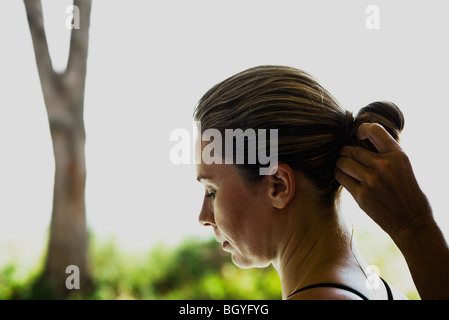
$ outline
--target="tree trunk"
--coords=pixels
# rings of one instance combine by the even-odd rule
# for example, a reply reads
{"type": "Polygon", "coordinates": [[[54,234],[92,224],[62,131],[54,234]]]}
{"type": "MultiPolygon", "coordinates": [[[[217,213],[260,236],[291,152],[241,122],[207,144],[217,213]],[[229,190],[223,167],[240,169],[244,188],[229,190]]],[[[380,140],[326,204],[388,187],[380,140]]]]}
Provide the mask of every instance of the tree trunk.
{"type": "Polygon", "coordinates": [[[33,291],[37,297],[62,299],[67,297],[71,292],[88,291],[92,288],[92,280],[90,274],[87,257],[88,239],[85,208],[85,189],[86,175],[85,152],[85,133],[83,117],[85,81],[86,74],[88,41],[88,33],[90,21],[91,0],[75,0],[74,4],[80,9],[80,29],[72,29],[69,56],[66,72],[62,73],[54,72],[51,62],[43,22],[42,6],[40,0],[24,0],[28,20],[36,58],[37,66],[49,122],[55,161],[55,176],[53,205],[48,248],[44,270],[33,291]],[[66,268],[72,265],[78,266],[80,289],[66,287],[66,280],[72,273],[66,273],[66,268]]]}

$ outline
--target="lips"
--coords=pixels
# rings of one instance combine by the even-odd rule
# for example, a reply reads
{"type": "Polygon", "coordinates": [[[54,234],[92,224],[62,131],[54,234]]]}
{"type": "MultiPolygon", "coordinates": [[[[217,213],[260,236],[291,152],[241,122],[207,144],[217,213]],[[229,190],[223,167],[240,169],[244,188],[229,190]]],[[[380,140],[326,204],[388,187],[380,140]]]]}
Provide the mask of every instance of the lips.
{"type": "Polygon", "coordinates": [[[229,242],[218,237],[216,237],[216,241],[220,243],[221,243],[223,249],[226,248],[229,244],[229,242]]]}
{"type": "Polygon", "coordinates": [[[224,239],[218,230],[215,229],[214,231],[215,235],[215,238],[217,242],[221,243],[222,249],[224,249],[229,246],[230,246],[229,242],[224,239]]]}

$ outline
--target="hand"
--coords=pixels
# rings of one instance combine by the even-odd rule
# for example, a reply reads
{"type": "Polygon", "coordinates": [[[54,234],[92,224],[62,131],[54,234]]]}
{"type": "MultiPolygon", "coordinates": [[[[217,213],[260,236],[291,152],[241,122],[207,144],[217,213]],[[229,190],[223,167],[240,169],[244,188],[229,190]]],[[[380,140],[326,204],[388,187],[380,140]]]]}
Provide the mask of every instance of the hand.
{"type": "Polygon", "coordinates": [[[378,153],[367,150],[361,147],[345,146],[342,150],[336,164],[337,168],[335,174],[336,179],[348,190],[362,209],[385,231],[394,239],[412,235],[421,228],[434,222],[431,208],[426,197],[418,185],[410,162],[407,156],[398,144],[381,125],[373,123],[363,123],[357,131],[357,139],[362,140],[368,139],[377,149],[378,153]]]}

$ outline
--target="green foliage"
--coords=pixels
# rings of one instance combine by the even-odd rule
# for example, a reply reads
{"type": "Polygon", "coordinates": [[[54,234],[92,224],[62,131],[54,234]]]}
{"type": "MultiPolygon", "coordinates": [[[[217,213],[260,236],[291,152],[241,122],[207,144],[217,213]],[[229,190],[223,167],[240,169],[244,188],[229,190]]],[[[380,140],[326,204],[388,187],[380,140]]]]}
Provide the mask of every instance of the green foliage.
{"type": "Polygon", "coordinates": [[[40,270],[40,264],[36,269],[32,270],[28,268],[23,268],[19,267],[15,262],[11,262],[3,266],[0,266],[0,300],[21,299],[28,299],[31,295],[32,285],[37,278],[38,274],[40,270]]]}
{"type": "Polygon", "coordinates": [[[155,298],[162,299],[280,299],[280,282],[276,272],[273,268],[244,270],[234,266],[230,259],[229,253],[223,252],[219,245],[213,240],[203,243],[193,240],[184,243],[172,252],[170,261],[166,267],[166,273],[154,278],[155,298]]]}
{"type": "Polygon", "coordinates": [[[15,266],[13,264],[9,264],[5,266],[0,270],[0,299],[7,299],[13,297],[14,292],[17,291],[20,286],[15,276],[16,270],[15,266]]]}
{"type": "MultiPolygon", "coordinates": [[[[82,295],[75,289],[69,299],[250,299],[281,299],[280,282],[274,268],[242,270],[233,265],[229,254],[224,252],[215,240],[206,241],[195,239],[187,239],[177,247],[171,247],[160,244],[145,254],[130,254],[120,250],[113,240],[98,242],[95,238],[91,243],[91,268],[95,284],[95,291],[87,296],[82,295]]],[[[13,262],[0,267],[0,300],[9,299],[45,299],[46,295],[42,291],[36,290],[35,284],[41,270],[42,260],[34,270],[25,269],[17,263],[13,262]]]]}
{"type": "Polygon", "coordinates": [[[244,270],[235,267],[230,260],[230,255],[225,253],[215,241],[202,241],[195,239],[189,239],[176,248],[161,245],[157,246],[146,255],[128,255],[120,251],[111,243],[94,248],[92,267],[97,288],[93,295],[85,298],[96,299],[280,299],[280,282],[276,272],[273,268],[244,270]]]}
{"type": "MultiPolygon", "coordinates": [[[[91,268],[95,284],[95,291],[87,296],[80,295],[75,289],[71,299],[264,299],[281,299],[280,281],[276,272],[272,267],[264,268],[240,269],[232,263],[230,254],[223,251],[218,243],[214,240],[185,239],[180,245],[175,247],[159,244],[146,253],[132,254],[119,249],[113,240],[107,241],[99,241],[94,238],[90,246],[91,268]]],[[[417,299],[418,296],[410,278],[405,262],[395,246],[387,239],[380,241],[379,237],[363,233],[357,236],[357,241],[368,263],[378,266],[382,277],[402,291],[411,299],[417,299]]],[[[0,299],[15,299],[44,298],[30,294],[31,290],[41,270],[42,260],[32,270],[16,263],[12,262],[0,267],[0,299]]]]}

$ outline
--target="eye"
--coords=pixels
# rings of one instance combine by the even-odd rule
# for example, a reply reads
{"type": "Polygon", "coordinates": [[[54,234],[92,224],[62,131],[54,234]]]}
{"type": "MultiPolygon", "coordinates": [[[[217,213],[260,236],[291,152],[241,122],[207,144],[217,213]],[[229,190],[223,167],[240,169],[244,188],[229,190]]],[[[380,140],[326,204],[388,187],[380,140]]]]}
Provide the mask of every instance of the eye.
{"type": "Polygon", "coordinates": [[[206,194],[206,197],[209,197],[207,198],[211,197],[215,198],[216,192],[215,190],[212,191],[206,194]]]}

